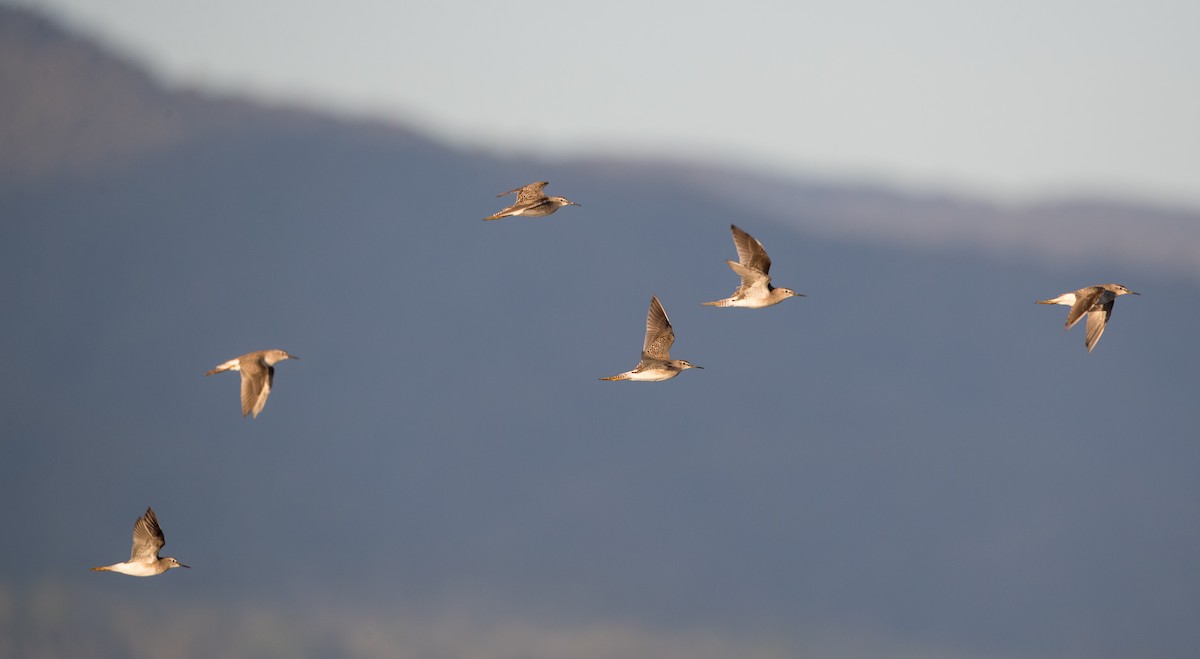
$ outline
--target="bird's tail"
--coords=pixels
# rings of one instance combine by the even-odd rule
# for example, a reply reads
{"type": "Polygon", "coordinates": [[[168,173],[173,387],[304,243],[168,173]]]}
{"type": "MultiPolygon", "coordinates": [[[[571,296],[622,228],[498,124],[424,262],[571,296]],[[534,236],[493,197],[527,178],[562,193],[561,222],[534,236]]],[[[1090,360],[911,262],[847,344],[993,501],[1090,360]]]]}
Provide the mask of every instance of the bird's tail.
{"type": "Polygon", "coordinates": [[[501,219],[507,215],[502,210],[501,212],[494,214],[482,219],[485,221],[501,219]]]}
{"type": "Polygon", "coordinates": [[[1054,298],[1043,300],[1038,300],[1037,304],[1049,304],[1053,305],[1056,304],[1068,306],[1073,306],[1077,299],[1076,295],[1073,293],[1065,293],[1054,298]]]}
{"type": "Polygon", "coordinates": [[[729,300],[724,299],[722,300],[713,301],[707,302],[703,302],[702,305],[704,306],[725,307],[729,307],[729,300]]]}
{"type": "Polygon", "coordinates": [[[626,373],[623,373],[607,377],[599,378],[599,380],[604,381],[614,381],[625,380],[629,379],[629,375],[626,373]]]}
{"type": "Polygon", "coordinates": [[[219,365],[213,369],[208,371],[204,375],[206,376],[232,369],[240,366],[238,359],[234,359],[219,365]]]}
{"type": "Polygon", "coordinates": [[[100,567],[96,567],[90,568],[90,571],[110,571],[113,569],[109,566],[98,566],[100,567]]]}

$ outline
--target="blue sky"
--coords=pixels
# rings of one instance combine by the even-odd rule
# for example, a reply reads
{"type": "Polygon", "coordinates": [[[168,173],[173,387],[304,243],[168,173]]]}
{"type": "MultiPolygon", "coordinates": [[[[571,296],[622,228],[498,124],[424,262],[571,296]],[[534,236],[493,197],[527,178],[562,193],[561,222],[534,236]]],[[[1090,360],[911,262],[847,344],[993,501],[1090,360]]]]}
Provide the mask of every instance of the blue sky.
{"type": "Polygon", "coordinates": [[[1200,137],[1193,125],[1200,112],[1200,48],[1194,38],[1200,6],[1186,1],[1100,2],[1082,0],[955,2],[951,0],[721,3],[709,2],[394,2],[359,0],[337,3],[238,2],[162,3],[149,0],[26,0],[20,4],[48,9],[138,57],[173,81],[314,104],[343,111],[411,121],[459,144],[558,156],[599,151],[724,159],[768,169],[964,191],[1011,199],[1098,191],[1166,202],[1200,203],[1200,137]]]}

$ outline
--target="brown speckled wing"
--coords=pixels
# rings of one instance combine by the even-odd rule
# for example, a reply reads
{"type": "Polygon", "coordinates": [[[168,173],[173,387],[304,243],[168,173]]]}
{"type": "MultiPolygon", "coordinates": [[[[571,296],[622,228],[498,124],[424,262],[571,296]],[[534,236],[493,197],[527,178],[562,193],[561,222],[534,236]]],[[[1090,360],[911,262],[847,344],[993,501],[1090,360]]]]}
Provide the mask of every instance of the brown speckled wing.
{"type": "Polygon", "coordinates": [[[653,296],[651,301],[647,316],[646,333],[643,350],[643,359],[647,358],[664,360],[669,359],[669,351],[675,340],[673,330],[665,311],[657,297],[653,296]]]}
{"type": "Polygon", "coordinates": [[[1069,311],[1066,323],[1068,329],[1072,327],[1099,302],[1101,294],[1105,292],[1103,288],[1096,286],[1081,289],[1076,292],[1076,301],[1069,311]]]}
{"type": "Polygon", "coordinates": [[[769,273],[771,262],[765,250],[760,242],[735,225],[731,225],[733,240],[738,253],[740,263],[747,268],[760,271],[765,274],[769,273]]]}
{"type": "Polygon", "coordinates": [[[154,511],[148,507],[146,513],[135,522],[131,552],[130,562],[152,560],[157,559],[158,552],[165,544],[165,538],[158,523],[154,511]]]}
{"type": "Polygon", "coordinates": [[[526,205],[536,201],[544,197],[543,189],[548,183],[548,181],[539,181],[498,194],[497,197],[501,197],[509,194],[518,193],[514,206],[526,205]]]}
{"type": "Polygon", "coordinates": [[[1086,333],[1086,346],[1090,353],[1102,335],[1105,329],[1114,305],[1114,299],[1110,299],[1105,302],[1097,309],[1091,311],[1087,314],[1086,333]]]}
{"type": "Polygon", "coordinates": [[[548,185],[548,181],[539,181],[523,187],[518,193],[515,205],[531,205],[545,198],[543,191],[544,187],[548,185]]]}
{"type": "Polygon", "coordinates": [[[259,361],[247,361],[242,363],[241,372],[242,377],[241,386],[241,397],[243,416],[253,414],[255,418],[263,408],[270,392],[274,369],[259,361]]]}
{"type": "Polygon", "coordinates": [[[726,261],[732,270],[741,277],[741,282],[733,297],[737,297],[740,295],[745,295],[756,288],[761,290],[760,295],[767,295],[769,281],[770,277],[761,271],[745,267],[742,264],[731,261],[726,261]]]}

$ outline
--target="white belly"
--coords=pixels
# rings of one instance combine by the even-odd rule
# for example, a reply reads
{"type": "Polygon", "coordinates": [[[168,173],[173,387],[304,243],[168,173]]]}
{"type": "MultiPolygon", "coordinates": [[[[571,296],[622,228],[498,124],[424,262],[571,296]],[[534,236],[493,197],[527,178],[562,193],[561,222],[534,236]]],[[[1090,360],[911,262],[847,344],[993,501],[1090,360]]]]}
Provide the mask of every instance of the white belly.
{"type": "Polygon", "coordinates": [[[160,573],[156,568],[156,566],[152,566],[145,563],[135,563],[125,562],[111,566],[111,570],[123,574],[140,577],[154,576],[160,573]]]}
{"type": "Polygon", "coordinates": [[[645,381],[649,382],[666,380],[675,377],[679,371],[661,371],[655,370],[653,371],[631,372],[628,378],[632,381],[645,381]]]}

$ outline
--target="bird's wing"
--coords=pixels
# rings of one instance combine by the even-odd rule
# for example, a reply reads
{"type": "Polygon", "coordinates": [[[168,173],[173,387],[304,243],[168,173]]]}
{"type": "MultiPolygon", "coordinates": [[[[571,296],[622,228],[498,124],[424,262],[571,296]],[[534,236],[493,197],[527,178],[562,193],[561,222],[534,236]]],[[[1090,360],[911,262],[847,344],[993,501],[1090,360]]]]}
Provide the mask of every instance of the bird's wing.
{"type": "Polygon", "coordinates": [[[538,181],[525,186],[519,189],[516,200],[515,205],[525,205],[534,203],[546,197],[543,190],[546,185],[548,185],[548,181],[538,181]]]}
{"type": "Polygon", "coordinates": [[[521,188],[517,195],[516,205],[521,205],[532,204],[545,198],[546,196],[543,191],[544,187],[548,185],[548,181],[539,181],[528,185],[521,188]]]}
{"type": "Polygon", "coordinates": [[[770,276],[761,271],[752,269],[731,260],[727,260],[727,263],[730,267],[742,280],[737,292],[745,292],[756,287],[764,289],[764,294],[769,288],[770,276]]]}
{"type": "Polygon", "coordinates": [[[1082,289],[1076,292],[1075,301],[1070,310],[1066,322],[1066,328],[1069,329],[1072,327],[1099,302],[1102,294],[1106,292],[1103,288],[1096,286],[1082,289]]]}
{"type": "Polygon", "coordinates": [[[550,205],[546,196],[541,196],[536,198],[532,198],[524,201],[519,201],[507,210],[514,212],[514,214],[518,212],[525,212],[533,209],[539,206],[543,206],[550,205]]]}
{"type": "Polygon", "coordinates": [[[1102,335],[1105,329],[1114,305],[1114,299],[1110,299],[1101,304],[1098,308],[1089,312],[1086,327],[1086,346],[1090,353],[1102,335]]]}
{"type": "Polygon", "coordinates": [[[159,551],[165,544],[165,538],[152,509],[148,508],[145,514],[136,521],[134,526],[130,562],[140,562],[157,560],[159,551]]]}
{"type": "Polygon", "coordinates": [[[514,206],[530,202],[544,197],[543,190],[546,185],[548,185],[548,181],[539,181],[502,193],[498,194],[497,197],[504,196],[510,194],[517,193],[517,197],[514,206]]]}
{"type": "Polygon", "coordinates": [[[253,410],[253,415],[255,419],[258,413],[260,413],[264,407],[273,385],[273,378],[275,371],[274,366],[268,366],[267,371],[266,380],[259,394],[253,410]]]}
{"type": "Polygon", "coordinates": [[[769,273],[771,262],[765,250],[760,242],[735,225],[731,225],[733,240],[738,253],[740,263],[748,268],[760,271],[765,274],[769,273]]]}
{"type": "Polygon", "coordinates": [[[253,413],[255,418],[263,407],[270,392],[274,369],[259,361],[243,363],[241,370],[241,397],[243,416],[253,413]]]}
{"type": "Polygon", "coordinates": [[[675,339],[672,327],[663,307],[657,297],[653,296],[649,307],[646,324],[646,332],[643,350],[643,359],[649,358],[663,360],[669,359],[669,351],[675,339]]]}

